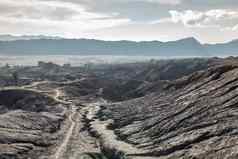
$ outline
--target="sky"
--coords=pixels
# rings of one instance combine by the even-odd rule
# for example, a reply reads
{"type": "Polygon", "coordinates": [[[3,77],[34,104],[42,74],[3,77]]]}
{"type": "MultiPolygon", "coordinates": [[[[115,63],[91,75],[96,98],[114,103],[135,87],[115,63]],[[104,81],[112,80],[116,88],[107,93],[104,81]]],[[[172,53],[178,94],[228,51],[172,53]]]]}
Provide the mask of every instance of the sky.
{"type": "Polygon", "coordinates": [[[67,38],[83,38],[109,40],[122,40],[145,41],[157,40],[160,41],[170,41],[190,37],[194,37],[202,43],[221,43],[233,40],[238,38],[238,0],[0,0],[0,34],[25,35],[38,35],[59,36],[67,38]]]}

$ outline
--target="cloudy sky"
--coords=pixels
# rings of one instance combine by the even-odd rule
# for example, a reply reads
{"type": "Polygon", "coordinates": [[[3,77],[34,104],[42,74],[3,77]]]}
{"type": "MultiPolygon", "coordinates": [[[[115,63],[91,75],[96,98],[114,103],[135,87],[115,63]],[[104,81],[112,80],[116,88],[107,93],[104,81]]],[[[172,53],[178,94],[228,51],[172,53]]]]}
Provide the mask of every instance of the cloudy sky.
{"type": "Polygon", "coordinates": [[[38,35],[40,34],[54,36],[61,36],[69,38],[89,38],[109,40],[136,40],[134,41],[150,40],[169,41],[193,36],[203,43],[217,43],[229,41],[233,39],[238,39],[238,0],[0,0],[0,34],[29,35],[38,35]]]}

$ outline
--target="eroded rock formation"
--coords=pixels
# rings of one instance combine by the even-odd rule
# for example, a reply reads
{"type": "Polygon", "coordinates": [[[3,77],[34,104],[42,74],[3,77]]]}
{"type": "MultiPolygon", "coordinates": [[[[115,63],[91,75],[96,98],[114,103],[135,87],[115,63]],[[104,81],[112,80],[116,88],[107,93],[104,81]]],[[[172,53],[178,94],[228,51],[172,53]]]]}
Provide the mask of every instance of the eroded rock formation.
{"type": "Polygon", "coordinates": [[[44,150],[51,145],[54,144],[57,138],[54,134],[56,132],[60,129],[61,123],[64,119],[63,114],[63,108],[51,98],[36,92],[24,90],[4,90],[0,92],[0,109],[1,107],[0,116],[0,158],[8,159],[9,158],[37,158],[43,153],[39,153],[44,150]]]}
{"type": "Polygon", "coordinates": [[[237,65],[229,64],[224,65],[213,67],[206,70],[197,72],[177,80],[165,87],[163,91],[153,93],[144,97],[114,104],[104,108],[103,112],[109,118],[114,120],[114,124],[111,125],[120,139],[132,144],[146,152],[138,155],[155,156],[159,158],[189,158],[210,159],[238,158],[238,69],[237,65]]]}

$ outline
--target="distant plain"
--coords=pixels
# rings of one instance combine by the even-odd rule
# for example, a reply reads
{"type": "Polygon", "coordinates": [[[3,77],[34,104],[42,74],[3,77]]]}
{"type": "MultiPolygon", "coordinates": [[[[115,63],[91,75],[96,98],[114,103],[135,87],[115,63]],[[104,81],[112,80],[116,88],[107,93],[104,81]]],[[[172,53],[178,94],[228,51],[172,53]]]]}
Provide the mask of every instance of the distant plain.
{"type": "Polygon", "coordinates": [[[114,64],[139,62],[148,61],[152,59],[158,60],[163,59],[175,59],[190,58],[194,58],[192,57],[185,57],[181,56],[177,57],[171,57],[151,56],[118,56],[104,55],[92,56],[72,55],[48,55],[36,56],[32,55],[22,56],[16,56],[0,55],[0,66],[3,66],[7,64],[14,66],[36,66],[38,62],[38,61],[51,62],[61,65],[66,64],[70,64],[73,66],[81,66],[85,64],[91,63],[92,64],[111,64],[116,63],[114,64]]]}

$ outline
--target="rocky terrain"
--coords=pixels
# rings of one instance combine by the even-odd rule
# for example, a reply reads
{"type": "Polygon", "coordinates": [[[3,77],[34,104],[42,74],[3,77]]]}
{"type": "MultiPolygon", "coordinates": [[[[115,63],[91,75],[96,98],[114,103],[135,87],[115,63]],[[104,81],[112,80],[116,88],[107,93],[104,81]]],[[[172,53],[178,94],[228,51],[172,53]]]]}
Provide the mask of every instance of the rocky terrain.
{"type": "Polygon", "coordinates": [[[141,150],[142,153],[138,152],[130,155],[135,156],[153,156],[159,158],[196,158],[203,159],[214,158],[218,159],[231,158],[238,158],[237,144],[238,138],[237,133],[238,129],[237,124],[237,105],[238,97],[237,92],[238,68],[236,64],[229,63],[207,69],[205,70],[196,72],[175,81],[171,84],[166,86],[162,91],[150,94],[144,97],[119,103],[115,103],[103,108],[103,113],[109,119],[113,119],[114,122],[109,127],[113,129],[120,139],[128,143],[141,150]]]}
{"type": "Polygon", "coordinates": [[[9,66],[0,68],[0,75],[9,79],[2,78],[0,94],[0,158],[7,159],[64,159],[91,158],[120,159],[124,158],[137,159],[153,159],[157,158],[166,159],[188,158],[209,159],[238,158],[237,116],[238,62],[236,58],[231,57],[226,59],[215,58],[207,59],[193,59],[158,61],[154,61],[139,63],[74,67],[67,65],[61,66],[51,63],[40,62],[38,66],[26,67],[13,67],[9,66]]]}
{"type": "Polygon", "coordinates": [[[119,66],[112,68],[108,71],[105,71],[104,78],[106,78],[107,84],[108,85],[108,81],[112,80],[112,84],[108,86],[105,85],[104,94],[106,99],[117,101],[121,101],[135,98],[144,96],[150,93],[162,90],[164,86],[169,84],[172,81],[197,71],[202,70],[224,63],[224,60],[218,58],[204,59],[194,58],[196,59],[169,60],[164,60],[158,61],[152,60],[148,63],[145,63],[137,65],[130,66],[124,65],[124,67],[119,66]]]}
{"type": "Polygon", "coordinates": [[[0,91],[0,122],[0,158],[27,158],[27,156],[32,156],[32,158],[38,158],[43,155],[38,152],[40,152],[56,142],[57,136],[54,134],[59,130],[64,119],[64,108],[60,104],[56,102],[51,98],[41,94],[37,92],[30,91],[17,89],[13,89],[9,90],[4,90],[0,91]]]}

